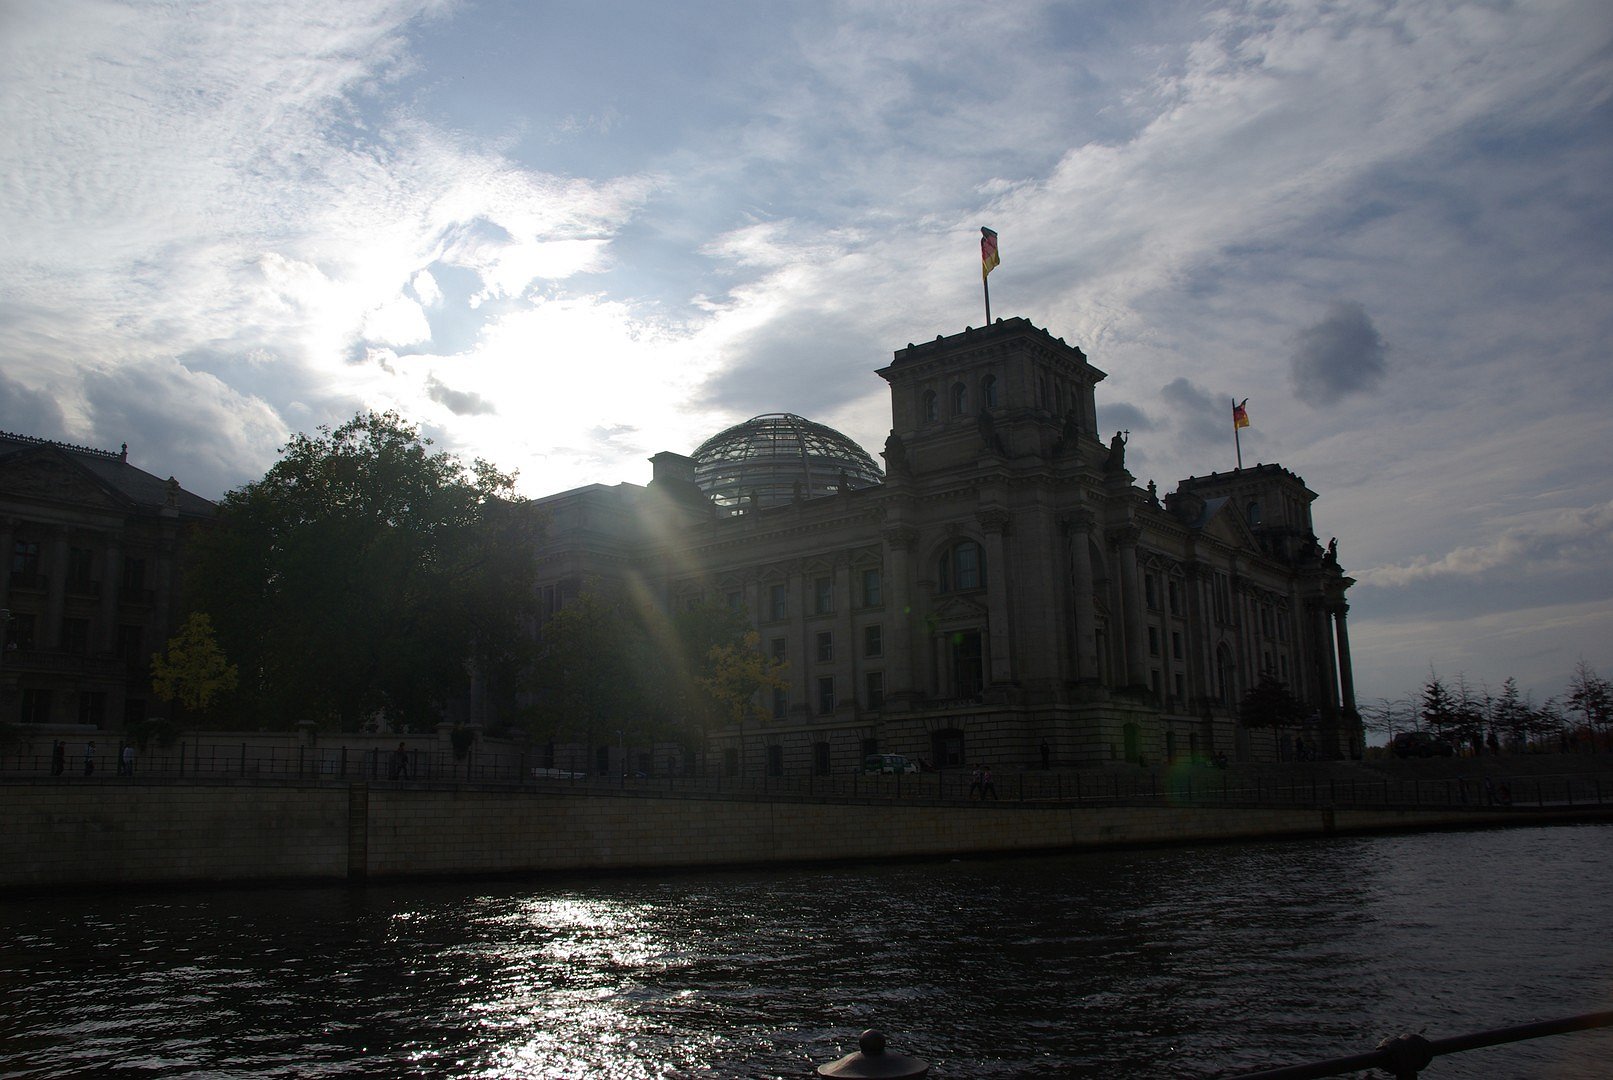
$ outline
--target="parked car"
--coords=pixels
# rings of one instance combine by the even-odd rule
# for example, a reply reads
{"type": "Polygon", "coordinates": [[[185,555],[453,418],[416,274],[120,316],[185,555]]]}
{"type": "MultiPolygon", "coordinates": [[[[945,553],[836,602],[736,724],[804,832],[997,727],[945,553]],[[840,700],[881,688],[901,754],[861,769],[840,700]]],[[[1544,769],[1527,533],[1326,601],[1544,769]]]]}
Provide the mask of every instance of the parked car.
{"type": "Polygon", "coordinates": [[[1401,758],[1414,757],[1452,757],[1455,753],[1454,746],[1429,732],[1422,731],[1400,732],[1393,736],[1388,745],[1388,749],[1396,756],[1401,758]]]}
{"type": "Polygon", "coordinates": [[[894,774],[917,773],[921,771],[919,764],[902,755],[892,754],[871,754],[865,758],[863,769],[864,774],[894,774]]]}

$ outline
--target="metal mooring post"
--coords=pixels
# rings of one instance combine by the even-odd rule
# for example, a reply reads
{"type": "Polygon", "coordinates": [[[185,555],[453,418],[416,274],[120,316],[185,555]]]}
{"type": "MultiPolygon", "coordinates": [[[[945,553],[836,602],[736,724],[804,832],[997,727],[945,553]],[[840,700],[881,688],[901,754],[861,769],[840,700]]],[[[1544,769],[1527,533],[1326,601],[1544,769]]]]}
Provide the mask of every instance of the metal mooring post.
{"type": "Polygon", "coordinates": [[[929,1071],[929,1063],[919,1058],[886,1052],[886,1038],[879,1030],[867,1029],[859,1036],[859,1050],[830,1063],[817,1067],[818,1076],[852,1078],[879,1078],[883,1080],[925,1077],[929,1071]]]}

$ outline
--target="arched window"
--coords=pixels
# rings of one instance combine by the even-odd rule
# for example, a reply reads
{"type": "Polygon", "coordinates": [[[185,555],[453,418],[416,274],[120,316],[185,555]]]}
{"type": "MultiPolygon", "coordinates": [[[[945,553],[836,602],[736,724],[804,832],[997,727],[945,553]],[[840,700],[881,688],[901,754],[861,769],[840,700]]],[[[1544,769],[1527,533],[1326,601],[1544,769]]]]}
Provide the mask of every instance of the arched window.
{"type": "Polygon", "coordinates": [[[922,413],[924,421],[932,422],[938,419],[937,394],[932,390],[925,390],[922,399],[922,413]]]}
{"type": "Polygon", "coordinates": [[[986,374],[981,383],[981,391],[984,407],[989,408],[994,408],[998,406],[997,380],[994,374],[986,374]]]}
{"type": "Polygon", "coordinates": [[[1247,522],[1252,528],[1261,525],[1261,507],[1259,501],[1252,501],[1248,503],[1246,511],[1247,522]]]}
{"type": "Polygon", "coordinates": [[[953,385],[951,389],[951,414],[955,416],[961,415],[966,411],[967,399],[967,390],[965,385],[961,382],[953,385]]]}
{"type": "Polygon", "coordinates": [[[948,548],[941,556],[938,575],[939,591],[946,592],[978,589],[985,584],[985,570],[983,553],[979,544],[971,540],[963,540],[948,548]]]}

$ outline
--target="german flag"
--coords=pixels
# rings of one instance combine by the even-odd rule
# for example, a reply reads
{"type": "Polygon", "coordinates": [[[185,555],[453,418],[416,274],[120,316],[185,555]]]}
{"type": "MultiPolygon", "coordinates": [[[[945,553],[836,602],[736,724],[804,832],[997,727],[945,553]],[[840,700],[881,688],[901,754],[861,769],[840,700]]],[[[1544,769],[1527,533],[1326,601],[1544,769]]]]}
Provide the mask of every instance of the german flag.
{"type": "Polygon", "coordinates": [[[997,236],[996,232],[986,227],[981,227],[981,238],[982,276],[984,280],[989,273],[1000,264],[997,236]]]}

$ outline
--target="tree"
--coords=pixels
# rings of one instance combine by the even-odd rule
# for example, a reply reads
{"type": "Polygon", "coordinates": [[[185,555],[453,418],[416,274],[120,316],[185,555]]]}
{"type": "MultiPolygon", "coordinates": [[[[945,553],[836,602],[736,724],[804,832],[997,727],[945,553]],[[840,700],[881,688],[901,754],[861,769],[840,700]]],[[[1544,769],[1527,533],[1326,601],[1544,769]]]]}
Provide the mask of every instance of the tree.
{"type": "Polygon", "coordinates": [[[176,701],[186,709],[195,712],[204,712],[220,694],[235,689],[238,683],[238,666],[228,662],[217,641],[209,615],[199,612],[190,614],[182,630],[168,642],[164,653],[154,654],[151,662],[153,691],[164,700],[176,701]]]}
{"type": "Polygon", "coordinates": [[[642,738],[645,698],[641,662],[644,644],[639,621],[631,617],[621,600],[592,582],[576,598],[560,609],[540,628],[532,683],[538,700],[534,715],[550,739],[566,733],[579,733],[589,753],[607,733],[618,731],[642,738]]]}
{"type": "Polygon", "coordinates": [[[1596,745],[1598,733],[1605,734],[1609,725],[1613,723],[1613,684],[1599,675],[1582,657],[1577,664],[1569,685],[1568,708],[1580,715],[1592,738],[1592,746],[1596,745]]]}
{"type": "Polygon", "coordinates": [[[1246,728],[1271,728],[1275,746],[1279,743],[1281,729],[1300,725],[1305,715],[1303,707],[1283,682],[1268,673],[1262,673],[1257,684],[1246,693],[1239,706],[1239,719],[1246,728]]]}
{"type": "Polygon", "coordinates": [[[748,720],[764,719],[768,714],[767,707],[757,699],[761,691],[787,688],[783,674],[788,665],[765,654],[759,648],[760,634],[750,629],[739,642],[713,645],[707,655],[706,671],[700,682],[724,717],[731,723],[738,725],[748,720]]]}
{"type": "Polygon", "coordinates": [[[1531,708],[1521,697],[1515,677],[1509,676],[1504,682],[1499,696],[1494,699],[1489,717],[1491,730],[1500,738],[1504,737],[1509,744],[1517,745],[1526,741],[1530,733],[1531,708]]]}
{"type": "Polygon", "coordinates": [[[393,413],[363,413],[338,428],[293,437],[263,479],[226,494],[215,526],[198,545],[191,607],[212,615],[225,648],[242,666],[238,705],[248,721],[273,728],[310,718],[352,730],[379,716],[406,728],[435,724],[446,701],[467,689],[471,664],[495,673],[522,663],[532,599],[534,516],[512,493],[513,480],[479,459],[468,469],[450,454],[429,452],[430,442],[393,413]]]}

